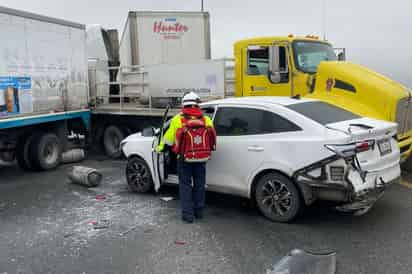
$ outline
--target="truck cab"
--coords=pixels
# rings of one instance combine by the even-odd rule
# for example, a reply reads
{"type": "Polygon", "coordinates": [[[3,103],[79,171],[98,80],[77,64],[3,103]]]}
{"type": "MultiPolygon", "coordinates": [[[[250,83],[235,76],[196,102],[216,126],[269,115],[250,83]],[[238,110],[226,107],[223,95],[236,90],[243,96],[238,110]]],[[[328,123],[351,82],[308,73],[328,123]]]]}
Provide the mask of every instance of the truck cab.
{"type": "Polygon", "coordinates": [[[235,68],[235,96],[283,96],[315,98],[343,108],[359,115],[398,123],[398,132],[397,139],[402,153],[401,158],[404,162],[411,153],[412,133],[412,104],[411,91],[404,86],[380,74],[360,65],[344,61],[344,54],[336,55],[332,44],[315,36],[297,37],[291,35],[282,37],[261,37],[237,41],[234,46],[235,68]]]}

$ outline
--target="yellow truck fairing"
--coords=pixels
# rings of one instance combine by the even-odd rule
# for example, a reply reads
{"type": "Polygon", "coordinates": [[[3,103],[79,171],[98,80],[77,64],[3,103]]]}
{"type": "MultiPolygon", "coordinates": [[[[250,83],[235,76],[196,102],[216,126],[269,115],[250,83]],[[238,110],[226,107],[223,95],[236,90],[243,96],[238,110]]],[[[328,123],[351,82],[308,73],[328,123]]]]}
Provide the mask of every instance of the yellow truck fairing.
{"type": "Polygon", "coordinates": [[[412,104],[410,92],[406,87],[386,77],[363,66],[344,61],[338,61],[331,44],[312,37],[295,37],[290,35],[283,37],[262,37],[238,41],[234,46],[236,87],[235,96],[300,96],[316,98],[351,111],[360,115],[398,123],[398,134],[397,138],[400,146],[403,161],[411,154],[412,132],[412,104]],[[276,82],[271,81],[271,62],[279,62],[280,74],[276,82]],[[276,55],[272,54],[275,47],[277,51],[276,55]],[[278,60],[271,60],[275,55],[278,60]]]}

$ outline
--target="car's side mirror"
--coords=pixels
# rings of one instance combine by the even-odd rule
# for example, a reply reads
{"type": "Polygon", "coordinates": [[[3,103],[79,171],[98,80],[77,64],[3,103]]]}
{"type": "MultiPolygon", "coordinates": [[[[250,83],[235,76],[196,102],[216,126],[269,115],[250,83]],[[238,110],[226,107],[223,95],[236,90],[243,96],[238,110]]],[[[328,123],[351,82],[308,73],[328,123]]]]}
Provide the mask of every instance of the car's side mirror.
{"type": "Polygon", "coordinates": [[[149,128],[144,128],[142,131],[142,136],[146,137],[150,137],[155,136],[155,129],[152,127],[147,127],[149,128]]]}
{"type": "Polygon", "coordinates": [[[282,78],[281,75],[287,74],[288,72],[288,64],[286,55],[285,51],[284,54],[280,54],[281,49],[282,48],[276,45],[272,45],[274,46],[269,47],[269,77],[271,82],[274,83],[280,83],[282,78]],[[283,63],[286,64],[286,68],[282,68],[281,66],[281,62],[280,58],[284,58],[285,59],[283,63]]]}

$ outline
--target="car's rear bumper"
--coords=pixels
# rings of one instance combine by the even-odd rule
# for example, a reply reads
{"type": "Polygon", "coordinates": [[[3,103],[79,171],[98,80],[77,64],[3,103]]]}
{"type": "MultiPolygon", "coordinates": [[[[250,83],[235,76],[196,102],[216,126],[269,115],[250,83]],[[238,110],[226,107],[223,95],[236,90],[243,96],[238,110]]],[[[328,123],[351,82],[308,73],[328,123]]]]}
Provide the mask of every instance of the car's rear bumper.
{"type": "Polygon", "coordinates": [[[385,181],[378,182],[374,188],[366,189],[360,192],[355,194],[351,197],[351,201],[345,204],[338,206],[337,209],[342,211],[351,212],[362,211],[363,213],[370,209],[383,195],[386,188],[391,185],[395,183],[399,183],[401,178],[402,177],[398,176],[390,181],[385,182],[385,181]]]}
{"type": "MultiPolygon", "coordinates": [[[[371,206],[382,196],[385,189],[390,185],[400,180],[400,167],[398,162],[393,163],[377,170],[370,170],[366,172],[352,167],[348,167],[344,181],[338,182],[328,181],[326,175],[316,178],[307,176],[308,170],[303,170],[293,178],[299,187],[306,204],[309,205],[318,200],[323,200],[335,202],[345,208],[349,211],[360,210],[371,206]]],[[[320,165],[315,165],[314,168],[322,168],[327,171],[327,165],[334,161],[334,158],[320,162],[320,165]]]]}

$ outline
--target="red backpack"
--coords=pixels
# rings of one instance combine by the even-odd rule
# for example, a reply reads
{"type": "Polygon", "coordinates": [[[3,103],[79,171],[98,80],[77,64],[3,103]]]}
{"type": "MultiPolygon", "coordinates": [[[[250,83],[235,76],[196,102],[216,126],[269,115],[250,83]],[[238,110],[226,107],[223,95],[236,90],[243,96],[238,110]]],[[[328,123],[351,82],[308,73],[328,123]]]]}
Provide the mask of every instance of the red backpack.
{"type": "Polygon", "coordinates": [[[179,155],[184,161],[189,162],[205,162],[209,160],[211,155],[211,151],[216,149],[216,135],[215,131],[212,127],[206,126],[206,121],[204,116],[196,117],[186,115],[182,115],[181,121],[182,123],[182,128],[178,129],[176,136],[176,142],[174,148],[174,152],[179,155]]]}

